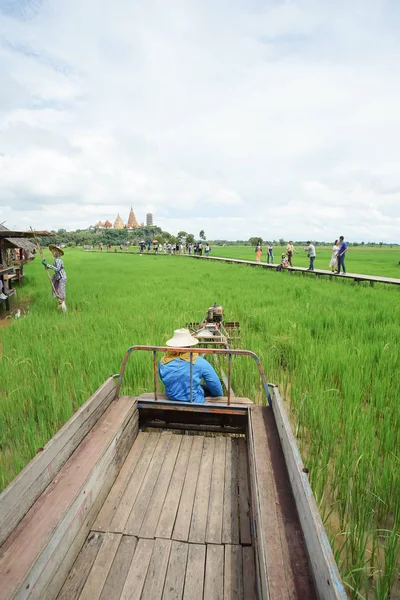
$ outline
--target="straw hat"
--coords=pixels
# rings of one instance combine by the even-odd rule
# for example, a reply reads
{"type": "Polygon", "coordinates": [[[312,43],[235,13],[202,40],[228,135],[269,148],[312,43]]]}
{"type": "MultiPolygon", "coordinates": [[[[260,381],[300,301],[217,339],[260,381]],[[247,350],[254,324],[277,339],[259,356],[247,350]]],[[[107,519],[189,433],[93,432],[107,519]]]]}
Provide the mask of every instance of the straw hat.
{"type": "Polygon", "coordinates": [[[56,250],[61,254],[62,257],[64,254],[64,252],[60,247],[53,244],[51,244],[49,245],[49,249],[52,253],[55,249],[56,250]]]}
{"type": "Polygon", "coordinates": [[[174,331],[173,337],[166,342],[166,346],[179,348],[184,347],[188,347],[193,346],[198,344],[198,340],[191,335],[188,329],[182,328],[174,331]]]}

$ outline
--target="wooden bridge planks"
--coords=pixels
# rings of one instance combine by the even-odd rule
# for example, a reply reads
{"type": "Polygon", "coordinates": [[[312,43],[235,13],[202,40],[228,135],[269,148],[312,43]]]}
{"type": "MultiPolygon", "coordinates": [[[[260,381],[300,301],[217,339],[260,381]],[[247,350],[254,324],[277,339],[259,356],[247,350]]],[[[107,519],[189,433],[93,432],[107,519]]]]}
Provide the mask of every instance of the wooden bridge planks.
{"type": "Polygon", "coordinates": [[[76,600],[78,599],[87,579],[100,548],[102,544],[104,534],[96,532],[94,532],[89,535],[70,572],[56,600],[76,600]]]}
{"type": "Polygon", "coordinates": [[[244,440],[220,436],[178,435],[165,432],[139,434],[95,522],[96,530],[90,533],[60,593],[58,600],[85,600],[89,599],[108,600],[132,599],[143,600],[223,600],[227,598],[255,598],[254,552],[252,546],[241,546],[241,540],[249,541],[243,531],[247,531],[249,485],[247,467],[247,452],[244,440]]]}
{"type": "Polygon", "coordinates": [[[250,510],[250,488],[248,470],[248,461],[246,444],[244,439],[238,439],[238,463],[239,495],[240,517],[240,544],[247,545],[251,544],[250,510]]]}
{"type": "Polygon", "coordinates": [[[124,492],[120,502],[111,520],[110,531],[119,532],[124,532],[124,529],[129,516],[143,480],[146,474],[147,470],[160,437],[160,434],[151,434],[151,435],[146,445],[145,451],[142,452],[131,478],[124,492]]]}
{"type": "Polygon", "coordinates": [[[238,448],[237,441],[228,437],[226,448],[225,477],[223,511],[222,538],[222,543],[239,544],[239,525],[238,494],[238,448]]]}
{"type": "Polygon", "coordinates": [[[203,444],[204,438],[200,436],[195,436],[193,443],[188,467],[181,496],[175,523],[172,535],[172,539],[179,541],[188,541],[189,532],[192,515],[193,504],[196,491],[198,477],[203,448],[203,444]]]}
{"type": "Polygon", "coordinates": [[[105,533],[101,547],[97,555],[91,570],[78,600],[99,600],[101,594],[109,572],[118,549],[122,536],[121,534],[109,533],[105,533]]]}
{"type": "Polygon", "coordinates": [[[171,544],[171,540],[161,539],[155,539],[152,556],[150,562],[142,595],[143,599],[152,600],[161,600],[163,593],[165,579],[168,566],[171,544]]]}
{"type": "Polygon", "coordinates": [[[91,532],[58,596],[57,600],[210,600],[252,600],[256,599],[255,590],[254,554],[252,547],[238,545],[194,544],[158,538],[154,540],[119,534],[98,532],[91,532]]]}
{"type": "Polygon", "coordinates": [[[100,600],[108,600],[113,597],[119,598],[121,596],[124,585],[133,557],[138,541],[136,537],[132,536],[122,536],[116,555],[101,594],[100,600]]]}
{"type": "Polygon", "coordinates": [[[183,594],[185,579],[187,560],[189,547],[187,543],[172,541],[169,561],[164,588],[162,600],[178,600],[182,598],[183,594]]]}
{"type": "Polygon", "coordinates": [[[224,600],[224,545],[207,544],[207,548],[204,587],[204,597],[208,600],[224,600]]]}
{"type": "Polygon", "coordinates": [[[177,435],[173,435],[170,442],[167,453],[154,489],[152,497],[148,505],[142,525],[139,533],[139,537],[143,537],[154,538],[156,530],[173,472],[183,436],[177,435]]]}
{"type": "Polygon", "coordinates": [[[241,545],[225,545],[225,552],[224,577],[224,600],[243,600],[244,598],[243,592],[242,549],[241,545]]]}
{"type": "Polygon", "coordinates": [[[226,438],[222,437],[216,437],[215,442],[214,462],[212,469],[212,475],[208,511],[208,516],[206,534],[206,542],[209,544],[221,544],[222,538],[223,513],[224,499],[225,472],[226,454],[226,438]]]}
{"type": "Polygon", "coordinates": [[[185,480],[188,464],[190,464],[192,470],[196,451],[192,452],[192,446],[195,436],[182,436],[183,438],[181,442],[177,459],[165,500],[163,505],[162,510],[155,534],[156,537],[163,537],[169,539],[171,538],[177,512],[185,480]]]}
{"type": "Polygon", "coordinates": [[[204,544],[189,544],[188,558],[187,563],[184,589],[183,600],[203,600],[204,573],[205,569],[206,547],[204,544]]]}
{"type": "Polygon", "coordinates": [[[134,444],[121,471],[92,528],[97,531],[120,533],[149,539],[162,538],[194,543],[229,544],[251,544],[249,487],[246,445],[244,439],[179,435],[141,432],[134,444]]]}
{"type": "Polygon", "coordinates": [[[193,508],[189,539],[191,543],[197,543],[204,544],[206,532],[212,472],[216,438],[209,437],[204,439],[203,451],[197,485],[195,498],[193,508]]]}
{"type": "Polygon", "coordinates": [[[140,600],[145,582],[149,565],[151,558],[154,545],[154,540],[142,539],[138,541],[137,546],[125,583],[121,596],[121,600],[140,600]]]}
{"type": "Polygon", "coordinates": [[[136,466],[141,456],[144,451],[148,452],[146,445],[148,443],[151,434],[140,431],[117,478],[94,524],[93,529],[99,531],[109,531],[110,524],[129,484],[135,472],[136,466]]]}
{"type": "Polygon", "coordinates": [[[145,514],[156,485],[157,480],[165,459],[169,454],[168,449],[173,436],[170,433],[166,434],[162,433],[145,476],[142,483],[140,490],[134,503],[130,514],[124,528],[124,532],[130,535],[139,535],[145,514]]]}

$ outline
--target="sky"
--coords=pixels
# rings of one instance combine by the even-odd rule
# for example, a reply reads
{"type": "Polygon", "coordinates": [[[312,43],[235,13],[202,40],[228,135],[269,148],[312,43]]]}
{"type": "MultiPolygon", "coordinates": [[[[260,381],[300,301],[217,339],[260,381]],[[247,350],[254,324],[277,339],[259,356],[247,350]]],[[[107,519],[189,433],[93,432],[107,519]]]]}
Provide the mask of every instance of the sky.
{"type": "Polygon", "coordinates": [[[203,228],[209,239],[300,239],[335,240],[340,234],[353,241],[400,242],[400,3],[396,0],[121,0],[0,0],[0,221],[10,228],[67,229],[87,228],[99,220],[114,220],[118,212],[126,222],[131,205],[140,223],[152,211],[155,224],[172,233],[183,230],[196,234],[203,228]]]}

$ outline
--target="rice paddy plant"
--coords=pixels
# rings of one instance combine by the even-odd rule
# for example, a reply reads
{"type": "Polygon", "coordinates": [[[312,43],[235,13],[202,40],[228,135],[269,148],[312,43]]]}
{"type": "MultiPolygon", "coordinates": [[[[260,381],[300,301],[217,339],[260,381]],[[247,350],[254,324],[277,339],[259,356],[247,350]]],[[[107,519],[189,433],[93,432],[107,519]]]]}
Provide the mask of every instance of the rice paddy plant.
{"type": "MultiPolygon", "coordinates": [[[[216,301],[224,305],[226,319],[241,321],[241,346],[259,354],[268,380],[281,386],[310,480],[351,597],[382,599],[397,585],[399,553],[400,459],[400,383],[399,379],[400,297],[398,288],[357,286],[349,282],[290,277],[275,272],[171,256],[142,256],[125,254],[89,253],[68,250],[65,259],[68,276],[68,314],[58,313],[40,262],[28,264],[26,280],[18,295],[30,299],[29,313],[1,330],[2,356],[0,360],[0,485],[2,489],[107,378],[118,371],[126,349],[135,344],[164,344],[175,329],[202,318],[208,306],[216,301]]],[[[154,389],[151,353],[133,353],[128,363],[122,393],[137,394],[154,389]]],[[[250,359],[233,359],[232,386],[236,394],[265,402],[256,365],[250,359]]]]}

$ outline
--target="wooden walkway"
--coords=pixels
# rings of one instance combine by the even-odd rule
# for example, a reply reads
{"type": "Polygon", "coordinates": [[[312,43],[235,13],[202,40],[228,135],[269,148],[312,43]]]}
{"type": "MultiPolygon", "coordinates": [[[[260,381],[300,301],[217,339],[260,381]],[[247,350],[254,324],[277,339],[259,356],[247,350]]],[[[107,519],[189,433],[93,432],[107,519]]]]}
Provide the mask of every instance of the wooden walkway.
{"type": "MultiPolygon", "coordinates": [[[[364,282],[369,282],[372,287],[376,283],[380,283],[392,285],[400,285],[400,279],[368,275],[352,273],[340,274],[336,274],[329,270],[317,269],[310,271],[306,268],[298,267],[289,267],[281,270],[282,272],[307,274],[318,278],[323,276],[327,276],[331,279],[338,279],[351,280],[357,283],[364,282]]],[[[198,256],[192,255],[179,255],[193,258],[207,260],[219,261],[236,264],[241,264],[261,267],[265,269],[272,269],[276,270],[277,264],[269,264],[264,262],[260,262],[231,258],[198,256]]]]}
{"type": "MultiPolygon", "coordinates": [[[[339,279],[350,280],[358,283],[363,282],[367,282],[372,286],[377,283],[400,286],[400,279],[354,273],[336,274],[330,270],[316,269],[310,272],[307,268],[297,267],[289,267],[281,270],[290,274],[297,273],[306,274],[317,278],[326,276],[332,279],[339,279]]],[[[184,254],[173,254],[175,256],[212,261],[220,261],[228,263],[260,267],[266,269],[271,269],[276,270],[277,264],[269,264],[265,262],[260,262],[241,259],[211,256],[203,256],[184,254]]],[[[152,252],[143,252],[142,256],[170,256],[161,252],[156,255],[152,252]]],[[[119,250],[118,253],[127,254],[141,254],[137,251],[124,251],[119,250]]],[[[100,252],[97,250],[87,250],[87,252],[100,252]]]]}
{"type": "Polygon", "coordinates": [[[58,596],[59,600],[87,599],[94,600],[140,599],[153,600],[256,599],[254,552],[250,521],[250,493],[247,450],[244,438],[216,437],[140,432],[58,596]]]}

